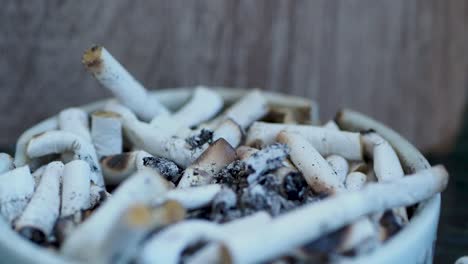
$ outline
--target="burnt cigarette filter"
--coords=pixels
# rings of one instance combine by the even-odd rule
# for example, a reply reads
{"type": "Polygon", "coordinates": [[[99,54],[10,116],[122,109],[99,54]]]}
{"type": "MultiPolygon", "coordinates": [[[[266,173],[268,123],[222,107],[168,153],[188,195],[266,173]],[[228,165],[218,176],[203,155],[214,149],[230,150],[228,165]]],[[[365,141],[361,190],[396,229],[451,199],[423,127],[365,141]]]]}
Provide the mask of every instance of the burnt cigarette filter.
{"type": "Polygon", "coordinates": [[[15,228],[20,234],[33,241],[39,243],[43,243],[47,242],[50,235],[59,216],[60,208],[60,187],[64,166],[62,162],[52,162],[47,165],[40,180],[39,184],[30,201],[21,215],[15,224],[15,228]]]}
{"type": "Polygon", "coordinates": [[[213,176],[217,173],[223,168],[232,162],[236,159],[236,153],[232,146],[228,142],[222,138],[220,138],[204,151],[194,163],[187,168],[186,168],[180,181],[176,188],[187,188],[192,186],[205,185],[212,181],[213,176]]]}

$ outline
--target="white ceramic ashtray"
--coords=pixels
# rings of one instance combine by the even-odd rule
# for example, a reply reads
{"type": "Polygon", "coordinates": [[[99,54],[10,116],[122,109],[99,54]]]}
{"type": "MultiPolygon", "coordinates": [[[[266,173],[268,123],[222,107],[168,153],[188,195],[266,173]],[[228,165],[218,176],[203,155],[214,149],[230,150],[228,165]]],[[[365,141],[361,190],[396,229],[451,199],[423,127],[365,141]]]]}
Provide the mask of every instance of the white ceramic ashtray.
{"type": "Polygon", "coordinates": [[[69,108],[25,131],[18,140],[14,159],[5,154],[0,155],[0,233],[0,255],[5,263],[328,263],[431,263],[440,209],[440,193],[447,186],[448,174],[442,165],[431,167],[420,152],[397,133],[371,118],[350,110],[339,111],[334,121],[319,125],[317,105],[308,99],[263,91],[206,87],[170,89],[149,92],[139,83],[102,47],[93,47],[85,52],[82,63],[102,85],[112,91],[115,98],[80,107],[69,108]]]}

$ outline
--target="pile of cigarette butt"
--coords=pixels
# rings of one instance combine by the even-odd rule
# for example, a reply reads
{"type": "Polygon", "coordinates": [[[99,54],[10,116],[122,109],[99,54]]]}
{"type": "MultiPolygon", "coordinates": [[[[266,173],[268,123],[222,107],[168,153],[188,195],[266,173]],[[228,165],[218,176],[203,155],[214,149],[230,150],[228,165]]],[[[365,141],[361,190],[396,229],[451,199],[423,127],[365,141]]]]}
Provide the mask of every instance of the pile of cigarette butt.
{"type": "Polygon", "coordinates": [[[283,107],[272,104],[260,90],[252,90],[233,103],[225,101],[217,90],[199,86],[179,109],[169,109],[150,93],[103,47],[95,46],[84,52],[82,63],[100,84],[111,91],[115,97],[96,111],[89,113],[79,108],[69,108],[62,111],[49,123],[34,128],[19,138],[14,159],[7,154],[0,154],[0,213],[19,235],[67,259],[95,263],[328,263],[352,259],[373,252],[408,224],[417,204],[444,190],[448,181],[447,171],[440,165],[406,173],[397,153],[390,143],[374,130],[355,132],[341,130],[339,121],[331,121],[322,126],[311,125],[310,107],[283,107]]]}

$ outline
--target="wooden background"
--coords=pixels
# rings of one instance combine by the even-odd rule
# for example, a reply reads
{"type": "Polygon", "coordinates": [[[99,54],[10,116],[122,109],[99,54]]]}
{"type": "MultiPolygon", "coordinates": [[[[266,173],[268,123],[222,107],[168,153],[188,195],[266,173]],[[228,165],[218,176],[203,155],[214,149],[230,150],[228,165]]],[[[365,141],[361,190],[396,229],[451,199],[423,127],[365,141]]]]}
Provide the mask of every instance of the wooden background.
{"type": "Polygon", "coordinates": [[[315,98],[320,103],[323,120],[330,118],[338,108],[346,106],[365,112],[394,127],[424,150],[446,150],[456,134],[467,95],[468,51],[468,1],[420,0],[377,0],[257,1],[186,1],[178,0],[156,1],[106,0],[87,1],[38,1],[0,0],[0,146],[11,145],[23,129],[67,106],[78,105],[109,96],[81,67],[80,58],[84,49],[95,43],[103,44],[140,80],[148,87],[160,88],[201,84],[246,87],[257,87],[315,98]]]}

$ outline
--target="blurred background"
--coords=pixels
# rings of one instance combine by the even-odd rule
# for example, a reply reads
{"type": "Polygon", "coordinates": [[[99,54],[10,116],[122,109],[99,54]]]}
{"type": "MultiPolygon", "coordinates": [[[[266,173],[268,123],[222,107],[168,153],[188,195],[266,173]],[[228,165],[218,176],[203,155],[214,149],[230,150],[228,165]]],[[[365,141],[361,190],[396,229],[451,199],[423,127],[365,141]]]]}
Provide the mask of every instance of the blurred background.
{"type": "Polygon", "coordinates": [[[443,212],[435,263],[451,263],[458,255],[468,255],[468,210],[462,202],[468,200],[468,115],[466,111],[468,92],[468,1],[418,0],[339,0],[289,1],[284,0],[240,1],[199,0],[195,1],[169,0],[163,1],[100,0],[92,1],[32,1],[2,0],[0,12],[0,143],[2,149],[11,150],[16,139],[24,129],[66,107],[83,104],[111,95],[87,74],[80,63],[82,52],[93,44],[103,44],[138,79],[147,87],[154,89],[202,84],[238,87],[254,87],[303,96],[316,100],[320,105],[322,120],[331,119],[339,108],[348,107],[361,111],[393,127],[427,154],[433,161],[447,164],[452,175],[449,191],[443,196],[443,212]]]}

